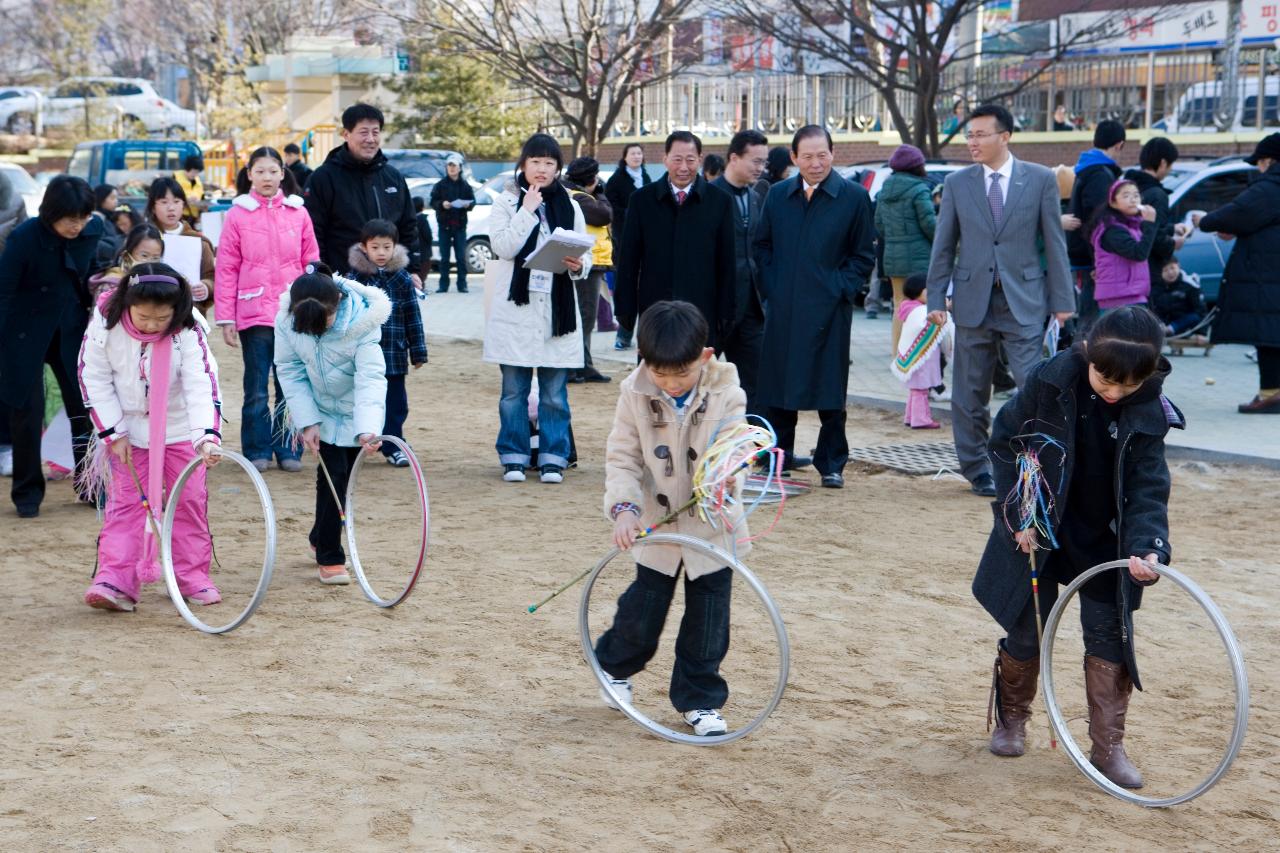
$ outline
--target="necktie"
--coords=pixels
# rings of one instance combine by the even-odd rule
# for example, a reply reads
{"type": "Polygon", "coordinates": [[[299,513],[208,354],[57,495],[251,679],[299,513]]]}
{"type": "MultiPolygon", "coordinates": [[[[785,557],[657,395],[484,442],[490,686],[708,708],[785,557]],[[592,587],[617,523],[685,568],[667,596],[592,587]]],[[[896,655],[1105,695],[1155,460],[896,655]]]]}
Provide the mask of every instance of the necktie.
{"type": "Polygon", "coordinates": [[[805,193],[806,201],[810,201],[814,192],[816,188],[815,186],[810,186],[806,185],[805,189],[805,193]]]}
{"type": "Polygon", "coordinates": [[[988,197],[989,204],[995,226],[998,228],[1002,222],[1004,201],[999,182],[1002,175],[998,172],[993,172],[988,197]]]}
{"type": "Polygon", "coordinates": [[[747,194],[748,190],[744,188],[736,190],[737,200],[740,216],[745,226],[749,224],[750,214],[750,206],[747,194]]]}
{"type": "Polygon", "coordinates": [[[687,197],[687,192],[682,190],[676,193],[675,197],[677,205],[680,206],[684,203],[687,197]]]}

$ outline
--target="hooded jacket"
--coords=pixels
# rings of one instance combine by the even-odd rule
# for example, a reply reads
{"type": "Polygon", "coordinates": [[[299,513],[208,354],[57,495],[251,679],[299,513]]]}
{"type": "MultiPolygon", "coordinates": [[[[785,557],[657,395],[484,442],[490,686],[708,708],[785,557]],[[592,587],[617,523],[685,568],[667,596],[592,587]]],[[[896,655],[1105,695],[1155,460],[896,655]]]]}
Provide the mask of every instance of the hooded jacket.
{"type": "MultiPolygon", "coordinates": [[[[613,426],[607,439],[604,508],[605,515],[612,520],[612,508],[619,503],[631,503],[641,508],[640,524],[647,527],[682,505],[692,496],[692,476],[719,429],[730,429],[744,420],[746,397],[739,384],[736,366],[730,363],[711,360],[704,365],[702,375],[686,403],[683,416],[678,416],[671,399],[654,384],[642,362],[622,383],[613,426]],[[662,446],[668,451],[665,462],[654,452],[662,446]]],[[[731,484],[732,504],[726,503],[726,516],[713,527],[700,518],[695,510],[683,514],[660,530],[694,536],[742,557],[751,547],[740,498],[745,471],[731,484]]],[[[635,562],[674,577],[682,562],[689,581],[723,568],[719,562],[676,546],[635,544],[635,562]]]]}
{"type": "Polygon", "coordinates": [[[381,218],[396,224],[399,234],[397,242],[408,250],[411,269],[419,269],[421,262],[413,202],[405,180],[380,150],[368,163],[354,158],[345,143],[330,151],[325,160],[312,174],[304,191],[305,205],[312,220],[321,260],[333,270],[345,268],[348,247],[358,241],[361,229],[370,219],[381,218]]]}
{"type": "MultiPolygon", "coordinates": [[[[1099,149],[1089,149],[1081,154],[1075,168],[1075,178],[1068,212],[1079,218],[1082,223],[1090,223],[1101,206],[1107,202],[1110,186],[1121,174],[1121,168],[1108,156],[1099,149]]],[[[1068,253],[1072,266],[1089,268],[1093,267],[1093,253],[1089,234],[1081,228],[1067,233],[1068,253]]]]}
{"type": "Polygon", "coordinates": [[[305,212],[303,198],[278,191],[270,200],[252,191],[235,198],[224,222],[215,263],[215,322],[219,325],[232,325],[239,331],[258,326],[272,327],[281,295],[303,271],[306,264],[320,257],[310,217],[305,212]]]}
{"type": "Polygon", "coordinates": [[[354,244],[348,252],[349,278],[378,288],[391,299],[391,314],[382,327],[381,345],[385,359],[387,377],[407,374],[410,360],[415,365],[427,363],[428,357],[419,302],[416,289],[407,270],[408,256],[403,246],[397,246],[385,268],[376,267],[365,252],[361,244],[354,244]]]}
{"type": "Polygon", "coordinates": [[[322,442],[347,447],[359,446],[360,434],[380,435],[384,426],[386,389],[385,363],[380,344],[382,325],[391,313],[391,301],[380,289],[338,276],[333,277],[343,295],[333,325],[321,336],[298,333],[293,327],[289,292],[281,294],[276,322],[274,361],[279,382],[287,400],[289,424],[296,431],[318,424],[322,442]]]}
{"type": "Polygon", "coordinates": [[[883,272],[890,277],[906,277],[918,273],[927,273],[936,226],[936,215],[932,201],[932,186],[927,179],[905,172],[894,172],[885,182],[876,199],[874,222],[884,246],[883,272]]]}

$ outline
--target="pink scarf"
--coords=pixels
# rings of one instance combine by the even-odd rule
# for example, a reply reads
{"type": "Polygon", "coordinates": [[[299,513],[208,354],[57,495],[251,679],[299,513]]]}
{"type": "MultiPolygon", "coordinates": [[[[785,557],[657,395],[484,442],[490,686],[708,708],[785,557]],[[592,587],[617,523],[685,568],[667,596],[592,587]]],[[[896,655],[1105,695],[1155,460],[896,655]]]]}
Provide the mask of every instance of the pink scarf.
{"type": "MultiPolygon", "coordinates": [[[[164,492],[163,487],[167,430],[167,416],[173,336],[165,332],[143,334],[132,322],[130,311],[127,306],[121,315],[121,324],[129,336],[143,344],[143,358],[147,346],[151,346],[151,365],[147,398],[149,425],[147,496],[153,513],[157,513],[157,524],[164,505],[164,492]]],[[[144,583],[152,583],[159,580],[158,546],[149,523],[144,525],[145,546],[143,559],[138,568],[139,579],[144,583]]],[[[139,281],[153,280],[172,281],[171,276],[140,276],[139,281]]]]}

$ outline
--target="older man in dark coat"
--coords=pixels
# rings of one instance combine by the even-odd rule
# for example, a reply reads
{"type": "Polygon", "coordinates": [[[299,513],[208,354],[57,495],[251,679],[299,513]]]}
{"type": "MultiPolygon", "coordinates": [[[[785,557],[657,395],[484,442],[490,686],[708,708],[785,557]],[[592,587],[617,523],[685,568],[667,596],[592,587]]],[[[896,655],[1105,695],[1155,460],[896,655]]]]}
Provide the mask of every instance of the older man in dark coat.
{"type": "Polygon", "coordinates": [[[622,241],[616,247],[615,313],[622,327],[633,330],[640,314],[656,302],[675,299],[692,303],[700,310],[710,327],[710,343],[718,352],[735,318],[735,276],[733,203],[727,194],[711,187],[698,172],[702,154],[701,139],[686,131],[676,131],[667,138],[664,162],[668,170],[665,177],[636,191],[629,200],[622,241]]]}
{"type": "Polygon", "coordinates": [[[842,488],[842,470],[849,456],[845,428],[850,339],[854,298],[874,268],[873,216],[867,191],[832,171],[833,149],[829,133],[819,126],[806,126],[795,134],[791,155],[800,173],[771,187],[754,242],[766,314],[763,350],[757,395],[777,433],[788,467],[801,467],[810,461],[793,455],[798,410],[818,410],[822,425],[813,464],[822,476],[823,487],[842,488]]]}

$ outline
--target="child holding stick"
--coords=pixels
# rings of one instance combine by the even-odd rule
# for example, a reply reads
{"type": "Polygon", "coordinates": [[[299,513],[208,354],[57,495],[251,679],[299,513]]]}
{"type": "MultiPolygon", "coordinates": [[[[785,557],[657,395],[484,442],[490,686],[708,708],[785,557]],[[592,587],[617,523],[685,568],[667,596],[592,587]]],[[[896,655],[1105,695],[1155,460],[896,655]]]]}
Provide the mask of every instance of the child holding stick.
{"type": "Polygon", "coordinates": [[[1170,487],[1164,440],[1169,427],[1184,427],[1182,414],[1162,395],[1162,383],[1171,368],[1161,355],[1165,327],[1145,306],[1123,306],[1104,313],[1092,327],[1086,341],[1040,364],[996,418],[990,445],[998,495],[1017,489],[1018,455],[1035,452],[1048,496],[1040,529],[1000,515],[1000,509],[972,586],[975,596],[1008,633],[998,645],[991,702],[997,718],[989,749],[998,756],[1021,756],[1025,748],[1025,726],[1036,691],[1040,647],[1028,560],[1036,548],[1049,550],[1041,560],[1040,611],[1046,614],[1057,599],[1057,588],[1098,563],[1129,558],[1129,572],[1103,574],[1083,586],[1080,598],[1092,763],[1113,782],[1127,788],[1141,788],[1143,778],[1124,750],[1125,715],[1133,686],[1141,689],[1132,643],[1132,612],[1140,606],[1142,587],[1159,580],[1148,564],[1169,563],[1168,502],[1170,487]]]}
{"type": "MultiPolygon", "coordinates": [[[[163,263],[139,263],[131,267],[117,287],[102,294],[83,340],[79,362],[79,383],[99,441],[84,477],[107,490],[106,516],[99,540],[98,569],[83,601],[93,608],[129,612],[134,610],[143,584],[159,580],[158,544],[148,511],[158,513],[165,501],[165,491],[197,454],[209,467],[218,461],[221,421],[216,366],[202,326],[195,319],[191,288],[182,276],[163,263]]],[[[207,498],[204,469],[197,469],[182,491],[175,522],[173,558],[180,591],[191,605],[211,605],[220,602],[220,593],[208,578],[213,546],[207,523],[207,498]]]]}
{"type": "Polygon", "coordinates": [[[308,539],[315,552],[321,584],[350,584],[341,543],[342,523],[338,501],[345,497],[349,474],[359,452],[377,453],[381,445],[376,439],[384,425],[386,390],[385,362],[381,346],[382,326],[391,314],[391,300],[378,288],[333,275],[328,267],[318,262],[307,265],[306,270],[282,296],[276,320],[275,367],[288,406],[288,421],[306,449],[318,454],[322,464],[317,473],[316,518],[308,539]]]}
{"type": "MultiPolygon", "coordinates": [[[[605,512],[614,523],[613,542],[624,550],[635,548],[637,577],[620,598],[612,627],[597,640],[596,653],[615,690],[629,701],[632,693],[631,676],[642,670],[655,653],[680,570],[683,566],[686,607],[677,638],[670,692],[671,702],[698,736],[722,735],[728,729],[720,712],[728,696],[728,686],[718,671],[729,645],[729,609],[733,570],[678,547],[649,545],[636,541],[643,530],[682,504],[693,491],[693,474],[718,431],[744,422],[746,401],[733,364],[714,360],[705,319],[696,307],[686,302],[658,302],[643,313],[635,333],[642,362],[622,384],[615,419],[607,442],[605,512]]],[[[733,503],[717,528],[709,525],[693,510],[672,522],[676,532],[704,538],[725,549],[747,552],[749,542],[741,503],[733,503]]],[[[608,693],[601,691],[606,704],[617,707],[608,693]]]]}

